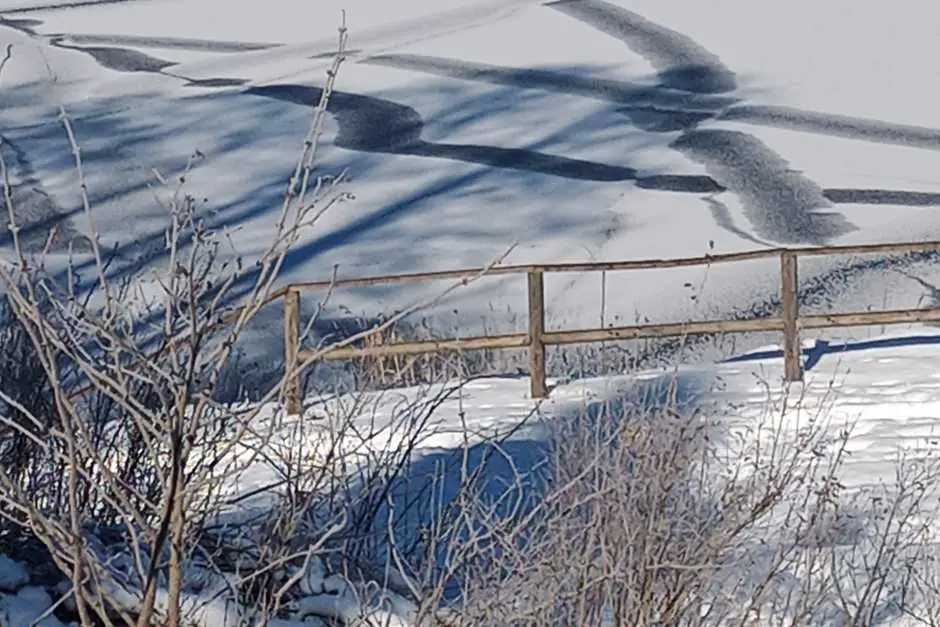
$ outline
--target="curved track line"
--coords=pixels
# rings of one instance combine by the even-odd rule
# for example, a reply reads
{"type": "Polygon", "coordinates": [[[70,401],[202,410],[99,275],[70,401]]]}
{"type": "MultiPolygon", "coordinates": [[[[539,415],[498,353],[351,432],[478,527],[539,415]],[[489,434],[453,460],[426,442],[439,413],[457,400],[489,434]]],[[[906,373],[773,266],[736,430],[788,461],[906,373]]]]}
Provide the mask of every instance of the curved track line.
{"type": "MultiPolygon", "coordinates": [[[[690,115],[685,111],[663,111],[641,107],[633,111],[624,111],[639,127],[651,132],[681,132],[670,145],[706,167],[707,172],[722,186],[739,197],[757,236],[783,244],[824,244],[855,229],[842,215],[818,211],[831,205],[815,182],[791,171],[783,158],[757,139],[740,131],[698,130],[701,124],[720,115],[690,115]]],[[[605,0],[562,0],[549,6],[619,40],[645,58],[659,71],[661,87],[703,94],[733,91],[737,86],[736,76],[717,57],[687,36],[652,22],[642,16],[605,0]]]]}
{"type": "MultiPolygon", "coordinates": [[[[441,158],[499,168],[526,171],[572,179],[599,181],[619,181],[636,179],[637,171],[631,168],[557,156],[530,150],[478,145],[454,144],[426,141],[421,138],[424,128],[424,120],[418,111],[406,105],[375,97],[335,91],[327,107],[340,128],[333,144],[344,149],[368,152],[441,158]]],[[[318,101],[322,90],[316,87],[287,84],[248,88],[247,93],[310,107],[318,101]]]]}
{"type": "Polygon", "coordinates": [[[822,113],[781,106],[749,105],[732,106],[721,114],[718,119],[755,125],[768,126],[864,141],[935,150],[940,150],[940,130],[911,125],[905,125],[843,115],[822,113]]]}
{"type": "Polygon", "coordinates": [[[57,38],[50,40],[50,44],[60,49],[73,50],[91,56],[100,67],[119,72],[138,72],[159,74],[167,68],[175,66],[175,62],[168,61],[128,48],[84,45],[78,46],[66,45],[57,38]]]}
{"type": "Polygon", "coordinates": [[[250,42],[173,37],[159,37],[109,34],[84,34],[62,33],[46,35],[51,38],[57,38],[81,45],[88,44],[99,44],[123,46],[133,46],[143,48],[175,49],[189,51],[200,51],[220,53],[237,53],[271,49],[284,45],[277,43],[250,42]]]}
{"type": "Polygon", "coordinates": [[[454,79],[488,83],[525,89],[536,89],[640,107],[655,107],[667,110],[694,111],[716,115],[739,101],[735,98],[696,94],[653,85],[644,85],[627,81],[584,76],[555,69],[507,67],[449,58],[412,54],[382,54],[365,57],[361,63],[419,72],[454,79]]]}
{"type": "Polygon", "coordinates": [[[685,34],[664,27],[620,6],[601,0],[560,0],[546,5],[621,41],[648,61],[659,73],[660,83],[666,87],[696,93],[723,93],[733,91],[738,87],[736,76],[717,56],[707,50],[685,34]]]}
{"type": "Polygon", "coordinates": [[[71,1],[39,2],[33,5],[24,7],[0,8],[0,14],[5,14],[9,15],[33,13],[58,10],[65,10],[98,6],[132,3],[149,2],[153,0],[75,0],[71,1]]]}
{"type": "Polygon", "coordinates": [[[713,117],[717,120],[788,129],[878,143],[885,143],[927,149],[940,149],[940,129],[798,109],[794,107],[741,104],[741,99],[730,95],[716,95],[689,93],[659,85],[653,86],[622,80],[582,76],[557,69],[508,67],[434,56],[413,54],[380,54],[365,57],[361,63],[419,72],[450,78],[553,92],[630,105],[618,110],[640,126],[647,125],[653,128],[668,127],[677,131],[713,117]],[[696,119],[680,120],[692,116],[696,119]]]}

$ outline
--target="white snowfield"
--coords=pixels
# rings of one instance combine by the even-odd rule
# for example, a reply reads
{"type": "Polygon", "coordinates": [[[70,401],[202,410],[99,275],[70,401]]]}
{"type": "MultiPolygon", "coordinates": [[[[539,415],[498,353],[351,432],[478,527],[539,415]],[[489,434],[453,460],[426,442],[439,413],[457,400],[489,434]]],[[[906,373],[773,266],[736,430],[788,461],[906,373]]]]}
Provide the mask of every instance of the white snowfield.
{"type": "MultiPolygon", "coordinates": [[[[813,421],[834,433],[849,428],[848,453],[837,479],[846,487],[845,500],[851,500],[851,493],[880,488],[890,492],[896,481],[899,462],[928,464],[940,462],[940,374],[936,358],[940,329],[914,327],[861,342],[807,345],[806,356],[809,365],[804,384],[783,385],[780,347],[770,347],[715,366],[684,367],[626,377],[558,383],[549,400],[537,403],[527,399],[528,382],[524,379],[480,379],[464,384],[435,409],[414,458],[415,473],[429,472],[422,461],[460,455],[463,447],[510,434],[504,444],[518,472],[527,472],[544,461],[544,438],[554,420],[579,412],[591,405],[625,399],[661,402],[663,391],[676,383],[683,404],[718,411],[732,441],[753,439],[756,425],[771,425],[787,438],[796,435],[813,421]]],[[[349,582],[314,565],[302,585],[305,596],[297,605],[298,619],[275,623],[283,627],[303,624],[299,618],[307,611],[353,616],[360,612],[359,595],[349,582]]],[[[29,588],[21,567],[0,557],[0,626],[9,627],[24,625],[48,606],[49,598],[40,588],[29,588]]],[[[369,433],[368,448],[393,450],[402,444],[393,438],[381,438],[382,420],[391,421],[396,409],[436,393],[417,388],[387,392],[362,402],[370,410],[362,416],[363,434],[369,433]]],[[[190,598],[189,612],[197,624],[206,627],[234,626],[234,611],[210,588],[203,597],[190,598]]],[[[263,463],[237,477],[231,485],[232,496],[262,491],[255,500],[240,503],[255,508],[269,495],[262,490],[277,479],[263,463]]],[[[371,625],[408,625],[413,603],[391,592],[383,611],[371,615],[371,625]]],[[[920,624],[909,617],[886,614],[876,625],[895,626],[920,624]]],[[[314,421],[308,431],[311,444],[320,441],[314,421]]],[[[930,500],[924,506],[934,512],[940,501],[930,500]]],[[[308,420],[324,409],[315,402],[308,420]]],[[[285,433],[294,434],[291,424],[284,422],[285,433]]],[[[60,624],[51,619],[42,625],[50,627],[60,624]]]]}
{"type": "MultiPolygon", "coordinates": [[[[848,431],[844,460],[835,478],[844,488],[841,498],[853,507],[872,508],[856,510],[850,526],[862,525],[860,538],[877,533],[878,497],[910,489],[900,475],[913,469],[940,468],[940,374],[936,358],[940,329],[916,326],[856,342],[805,342],[806,379],[801,384],[784,384],[781,347],[772,345],[712,366],[686,366],[620,377],[558,382],[549,399],[537,403],[529,399],[527,379],[477,379],[452,388],[451,398],[435,409],[413,458],[415,481],[429,480],[433,470],[458,460],[464,449],[498,439],[510,462],[493,466],[486,485],[512,480],[508,470],[527,474],[546,461],[546,446],[554,422],[602,406],[615,406],[619,403],[655,406],[672,394],[685,409],[700,408],[705,416],[715,416],[727,442],[752,442],[771,433],[780,442],[789,442],[815,427],[832,437],[848,431]]],[[[395,451],[402,443],[391,434],[382,438],[383,419],[389,426],[402,407],[436,395],[438,390],[413,388],[378,394],[362,403],[371,409],[361,418],[361,433],[368,434],[368,446],[395,451]]],[[[940,485],[930,486],[912,525],[928,525],[924,540],[930,546],[939,541],[940,485]]],[[[256,493],[278,479],[261,464],[233,481],[233,494],[256,493]]],[[[372,616],[374,624],[407,625],[411,605],[399,598],[389,612],[372,616]]],[[[921,620],[887,610],[872,625],[897,627],[922,624],[921,620]]],[[[344,596],[335,590],[322,596],[309,595],[310,608],[344,596]]],[[[335,401],[315,399],[307,420],[335,401]]],[[[782,618],[773,616],[758,624],[777,625],[782,618]]],[[[255,501],[242,503],[252,508],[266,497],[262,492],[255,501]]],[[[729,458],[729,470],[739,462],[732,454],[729,458]]],[[[408,490],[417,490],[417,483],[409,483],[408,490]]],[[[319,442],[314,429],[310,441],[319,442]]],[[[318,589],[318,581],[304,584],[318,589]]]]}
{"type": "MultiPolygon", "coordinates": [[[[940,118],[931,81],[936,8],[929,2],[903,2],[881,11],[846,0],[761,3],[739,0],[693,3],[683,0],[569,0],[560,2],[471,0],[395,3],[373,0],[287,0],[242,4],[236,12],[223,0],[140,0],[104,3],[0,0],[0,44],[14,46],[0,78],[4,147],[15,180],[27,180],[55,202],[50,212],[81,233],[76,181],[56,107],[67,107],[83,147],[97,226],[120,247],[120,263],[139,270],[159,252],[166,212],[154,202],[154,167],[166,176],[180,171],[195,149],[205,155],[187,183],[216,221],[231,228],[238,251],[249,257],[263,249],[335,47],[342,9],[350,30],[349,57],[341,71],[323,142],[320,174],[348,172],[353,200],[329,212],[291,254],[283,281],[327,278],[336,264],[342,276],[482,266],[518,242],[507,262],[551,262],[682,256],[781,245],[905,241],[939,237],[940,118]]],[[[717,314],[771,303],[777,290],[776,265],[753,263],[712,269],[610,274],[606,305],[609,315],[679,321],[689,316],[685,283],[704,284],[696,302],[717,314]]],[[[923,293],[913,281],[896,281],[891,259],[842,257],[805,264],[801,277],[826,285],[825,297],[834,309],[912,303],[923,293]]],[[[549,315],[568,324],[595,323],[600,305],[599,276],[573,275],[548,280],[549,315]]],[[[440,309],[458,309],[469,326],[496,309],[524,312],[524,291],[518,282],[493,280],[454,294],[440,309]]],[[[384,290],[345,290],[335,295],[330,310],[372,314],[427,300],[442,289],[433,282],[384,290]]],[[[930,268],[916,268],[921,278],[935,279],[930,268]]],[[[922,254],[904,264],[932,262],[922,254]]]]}
{"type": "MultiPolygon", "coordinates": [[[[402,446],[392,422],[401,417],[403,407],[435,406],[417,448],[418,456],[450,451],[500,438],[536,442],[549,437],[552,421],[579,413],[589,406],[623,403],[654,406],[667,405],[667,394],[678,394],[680,405],[699,407],[709,413],[717,412],[730,430],[748,430],[770,418],[792,436],[811,419],[824,422],[833,429],[850,428],[852,434],[843,482],[853,487],[871,486],[890,478],[900,453],[940,455],[940,371],[935,354],[940,343],[940,329],[918,326],[864,340],[804,342],[804,360],[808,367],[803,384],[784,384],[781,347],[769,346],[715,365],[673,367],[625,376],[549,382],[552,389],[549,399],[531,400],[527,377],[489,378],[368,394],[361,404],[369,409],[358,418],[356,431],[368,438],[367,448],[393,451],[402,446]]],[[[330,423],[320,420],[349,399],[313,398],[303,418],[287,418],[272,409],[264,420],[274,419],[287,435],[298,420],[305,422],[312,442],[320,442],[319,431],[327,429],[330,423]]],[[[277,479],[261,465],[232,480],[232,495],[252,493],[267,485],[276,485],[277,479]]],[[[358,449],[363,443],[350,440],[349,449],[358,449]]]]}
{"type": "MultiPolygon", "coordinates": [[[[171,181],[196,151],[202,154],[185,187],[205,204],[207,220],[230,229],[237,251],[249,258],[263,251],[337,45],[336,30],[344,16],[351,37],[323,136],[318,174],[349,173],[345,187],[354,197],[325,214],[288,257],[282,282],[354,276],[483,266],[515,245],[507,263],[663,258],[773,247],[940,239],[940,107],[936,107],[936,26],[940,10],[935,2],[692,0],[265,0],[0,0],[0,155],[15,187],[26,246],[41,246],[50,221],[69,237],[87,232],[60,107],[71,117],[83,152],[94,218],[106,244],[118,247],[113,273],[143,273],[162,258],[166,212],[153,198],[170,194],[154,171],[171,181]]],[[[807,416],[821,415],[836,429],[853,424],[841,482],[858,491],[892,480],[900,452],[926,464],[936,456],[939,385],[936,329],[916,327],[881,336],[869,330],[833,331],[807,348],[807,383],[791,389],[776,421],[798,434],[807,416]]],[[[415,463],[520,426],[511,437],[537,451],[550,421],[590,404],[677,379],[693,403],[722,408],[729,431],[746,434],[783,398],[778,350],[761,353],[766,336],[736,342],[741,360],[605,379],[562,382],[541,405],[528,400],[525,379],[478,379],[462,385],[433,414],[415,463]]],[[[549,276],[546,285],[549,322],[554,326],[596,326],[603,299],[605,319],[664,321],[771,314],[778,307],[779,265],[771,260],[707,268],[619,273],[596,275],[549,276]]],[[[940,305],[940,270],[935,253],[821,258],[800,263],[800,304],[807,313],[940,305]]],[[[526,310],[522,280],[484,279],[440,302],[437,313],[456,311],[468,333],[485,318],[492,329],[526,310]]],[[[434,283],[383,289],[338,290],[327,313],[374,315],[432,299],[443,287],[434,283]]],[[[21,569],[0,558],[0,626],[25,626],[49,603],[48,592],[25,582],[21,569]]],[[[380,429],[400,400],[428,394],[428,390],[402,390],[380,396],[362,425],[379,428],[370,446],[395,448],[395,432],[380,429]]],[[[351,611],[342,581],[313,578],[307,601],[351,611]]],[[[280,316],[275,312],[252,346],[259,362],[280,360],[280,316]]],[[[276,479],[261,465],[232,480],[235,496],[270,485],[276,479]]],[[[227,627],[223,609],[209,605],[202,624],[227,627]]],[[[406,626],[409,609],[392,604],[391,617],[406,626]]],[[[887,615],[879,625],[903,625],[902,618],[887,615]]]]}

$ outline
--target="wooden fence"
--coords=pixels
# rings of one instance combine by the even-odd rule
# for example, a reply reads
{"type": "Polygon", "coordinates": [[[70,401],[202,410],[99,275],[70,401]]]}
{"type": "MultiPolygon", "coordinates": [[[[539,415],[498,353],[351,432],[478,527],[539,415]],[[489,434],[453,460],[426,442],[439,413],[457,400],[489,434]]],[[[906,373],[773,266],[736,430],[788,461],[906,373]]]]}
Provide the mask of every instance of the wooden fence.
{"type": "Polygon", "coordinates": [[[926,242],[804,248],[781,248],[683,258],[604,262],[498,266],[488,269],[479,268],[334,280],[291,284],[277,293],[285,299],[285,367],[294,374],[288,380],[286,399],[288,414],[297,415],[302,410],[301,388],[302,372],[297,366],[315,354],[301,348],[300,299],[302,291],[415,283],[433,280],[467,281],[478,276],[527,275],[528,295],[528,332],[522,333],[392,343],[368,347],[345,346],[317,351],[321,358],[335,360],[365,357],[412,356],[453,351],[519,348],[528,348],[532,398],[547,397],[545,346],[676,336],[777,331],[783,333],[785,376],[789,382],[803,379],[799,330],[940,321],[940,308],[914,309],[810,315],[800,315],[798,299],[798,261],[800,257],[882,253],[902,254],[940,250],[940,241],[926,242]],[[638,325],[574,330],[545,331],[544,275],[552,273],[620,271],[701,266],[779,257],[781,281],[781,317],[638,325]]]}

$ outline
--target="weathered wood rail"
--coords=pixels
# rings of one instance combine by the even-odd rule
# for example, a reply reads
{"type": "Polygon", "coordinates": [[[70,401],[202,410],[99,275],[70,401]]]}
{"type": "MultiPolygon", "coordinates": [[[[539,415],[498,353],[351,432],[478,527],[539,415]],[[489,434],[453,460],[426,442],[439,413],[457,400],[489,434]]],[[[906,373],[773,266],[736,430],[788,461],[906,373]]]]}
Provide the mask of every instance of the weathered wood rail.
{"type": "Polygon", "coordinates": [[[803,257],[861,254],[897,254],[940,251],[940,241],[929,242],[769,249],[694,257],[603,262],[497,266],[489,269],[477,268],[295,283],[279,290],[277,296],[285,299],[285,363],[289,376],[285,394],[288,413],[297,415],[302,409],[300,364],[315,357],[332,360],[400,355],[411,356],[454,351],[519,348],[528,348],[532,398],[547,397],[545,350],[547,346],[688,335],[760,332],[783,332],[785,376],[788,381],[799,381],[803,377],[799,330],[940,321],[940,308],[915,309],[811,315],[800,315],[798,297],[798,258],[803,257]],[[301,347],[300,298],[302,291],[414,283],[435,280],[468,281],[476,277],[527,274],[528,296],[528,332],[393,343],[370,347],[343,346],[333,349],[305,350],[301,347]],[[575,330],[545,331],[544,275],[552,273],[601,272],[677,268],[775,258],[780,260],[781,292],[781,317],[621,326],[575,330]]]}

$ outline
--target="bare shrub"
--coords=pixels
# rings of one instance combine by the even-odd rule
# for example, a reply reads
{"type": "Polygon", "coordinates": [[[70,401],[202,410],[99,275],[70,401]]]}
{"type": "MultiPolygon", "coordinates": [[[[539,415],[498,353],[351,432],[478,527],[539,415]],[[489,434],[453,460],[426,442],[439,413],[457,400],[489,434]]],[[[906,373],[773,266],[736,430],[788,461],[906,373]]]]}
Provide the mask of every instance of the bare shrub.
{"type": "MultiPolygon", "coordinates": [[[[415,385],[449,379],[459,378],[460,373],[452,356],[444,353],[437,354],[376,356],[365,357],[361,367],[366,378],[375,380],[374,385],[381,388],[398,387],[407,387],[415,385]]],[[[364,347],[368,349],[404,342],[438,339],[428,325],[412,328],[400,321],[379,332],[371,335],[364,341],[364,347]]],[[[369,388],[368,381],[363,383],[369,388]]]]}
{"type": "Polygon", "coordinates": [[[381,625],[402,611],[413,614],[417,602],[407,581],[389,560],[388,544],[389,528],[412,528],[386,506],[390,499],[407,504],[398,514],[424,520],[423,502],[427,502],[431,485],[410,485],[407,476],[416,453],[440,432],[434,416],[460,393],[460,385],[433,385],[411,390],[407,396],[392,392],[354,393],[325,398],[312,410],[320,420],[314,423],[302,419],[283,423],[276,437],[265,443],[265,459],[252,470],[262,469],[272,477],[272,483],[231,503],[244,513],[224,529],[230,537],[220,541],[219,546],[239,546],[237,555],[251,585],[242,601],[257,607],[271,608],[270,618],[280,609],[297,621],[317,617],[347,624],[381,625]],[[242,539],[233,544],[234,535],[242,539]]]}
{"type": "Polygon", "coordinates": [[[202,156],[196,153],[174,186],[164,179],[161,200],[167,210],[166,265],[129,284],[114,280],[96,234],[85,182],[80,145],[65,111],[61,116],[73,153],[93,248],[91,264],[96,285],[91,298],[76,292],[72,262],[64,277],[47,271],[41,258],[29,260],[21,248],[10,182],[4,171],[4,197],[18,264],[0,269],[0,279],[17,321],[26,354],[22,366],[30,366],[47,403],[31,403],[16,386],[0,388],[3,401],[15,410],[0,417],[2,427],[30,445],[27,462],[0,467],[0,517],[31,530],[72,583],[71,602],[82,624],[179,625],[194,608],[187,571],[207,558],[199,551],[202,528],[215,509],[227,478],[255,462],[277,425],[261,419],[268,405],[284,393],[279,385],[258,403],[237,409],[217,403],[215,393],[223,370],[248,321],[274,295],[274,285],[288,251],[326,209],[345,198],[332,178],[312,177],[318,139],[346,41],[346,30],[341,28],[340,47],[283,201],[270,247],[249,266],[232,252],[224,230],[212,230],[185,186],[188,171],[202,156]],[[232,303],[235,287],[249,287],[236,308],[232,303]]]}
{"type": "Polygon", "coordinates": [[[419,605],[413,624],[470,625],[825,625],[834,624],[873,625],[894,616],[925,617],[931,606],[927,591],[936,579],[928,524],[935,512],[940,468],[935,453],[899,456],[897,480],[886,485],[850,490],[842,484],[852,425],[830,423],[825,405],[810,409],[801,398],[768,398],[765,416],[755,424],[734,424],[728,407],[708,408],[685,406],[680,389],[668,389],[643,398],[594,405],[552,426],[543,450],[548,461],[523,467],[511,439],[469,445],[456,458],[457,482],[439,475],[439,484],[458,488],[446,498],[438,498],[418,543],[390,534],[393,559],[419,605]],[[503,473],[495,484],[486,465],[499,460],[503,473]]]}
{"type": "Polygon", "coordinates": [[[0,345],[4,346],[0,358],[0,389],[5,397],[12,399],[11,403],[0,403],[0,413],[16,424],[16,429],[0,423],[0,465],[4,472],[17,479],[28,492],[45,492],[49,488],[43,483],[51,477],[43,476],[42,470],[31,463],[40,449],[32,439],[44,435],[50,424],[32,424],[27,415],[46,416],[50,415],[52,392],[40,359],[24,325],[16,318],[7,299],[3,297],[0,301],[0,345]],[[21,434],[21,429],[27,431],[29,435],[21,434]],[[17,407],[24,407],[24,412],[17,407]]]}
{"type": "MultiPolygon", "coordinates": [[[[60,115],[73,152],[93,252],[82,269],[93,274],[93,290],[79,293],[75,275],[82,262],[72,259],[60,275],[46,268],[43,254],[32,258],[21,247],[11,184],[4,174],[4,195],[17,262],[0,273],[15,324],[8,328],[23,350],[16,364],[31,379],[0,384],[0,397],[10,410],[0,416],[3,432],[27,444],[25,456],[7,448],[0,472],[0,518],[36,537],[69,583],[60,602],[81,625],[206,625],[221,620],[265,625],[287,614],[344,618],[369,610],[333,599],[319,605],[296,592],[345,589],[358,598],[375,590],[371,566],[382,545],[382,504],[422,438],[427,437],[427,422],[451,390],[432,386],[428,396],[367,424],[370,397],[356,394],[332,405],[313,429],[301,418],[291,423],[279,408],[289,381],[323,357],[317,349],[301,363],[287,363],[279,384],[250,403],[228,404],[235,348],[255,314],[279,294],[274,286],[289,250],[325,210],[346,198],[339,186],[343,179],[313,176],[319,134],[345,46],[346,30],[340,29],[339,49],[282,204],[271,246],[249,265],[237,255],[223,228],[212,228],[185,181],[203,156],[197,152],[175,181],[160,174],[158,196],[167,211],[165,265],[140,278],[116,279],[97,235],[86,188],[80,146],[65,110],[60,115]],[[247,496],[241,483],[262,472],[276,480],[247,496]]],[[[393,327],[408,310],[340,341],[350,345],[393,327]]]]}

